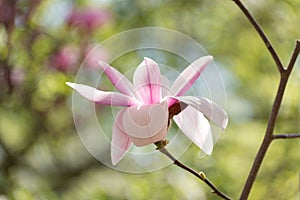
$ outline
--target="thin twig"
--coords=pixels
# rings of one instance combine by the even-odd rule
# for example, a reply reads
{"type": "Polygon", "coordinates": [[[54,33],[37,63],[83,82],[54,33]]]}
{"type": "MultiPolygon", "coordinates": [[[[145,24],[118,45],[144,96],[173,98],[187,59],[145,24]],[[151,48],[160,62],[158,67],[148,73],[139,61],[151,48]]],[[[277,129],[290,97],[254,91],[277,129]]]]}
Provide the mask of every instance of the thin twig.
{"type": "Polygon", "coordinates": [[[273,139],[287,139],[300,138],[300,134],[298,133],[299,134],[295,134],[289,133],[291,134],[279,134],[273,135],[273,139]]]}
{"type": "Polygon", "coordinates": [[[300,40],[296,40],[296,44],[292,55],[290,61],[286,70],[288,74],[290,74],[294,66],[299,54],[300,50],[300,40]]]}
{"type": "Polygon", "coordinates": [[[278,54],[276,52],[271,43],[263,31],[259,24],[250,13],[240,0],[233,0],[241,10],[248,19],[257,32],[258,33],[265,44],[270,53],[273,58],[280,73],[284,72],[284,68],[280,59],[279,58],[278,54]]]}
{"type": "Polygon", "coordinates": [[[212,189],[212,193],[213,193],[219,196],[220,198],[228,200],[230,200],[232,199],[225,194],[219,190],[217,188],[205,175],[203,172],[201,172],[199,173],[187,166],[183,164],[179,161],[173,156],[171,155],[165,147],[161,147],[160,149],[159,147],[159,151],[164,154],[174,162],[172,163],[187,171],[195,176],[204,182],[212,189]]]}

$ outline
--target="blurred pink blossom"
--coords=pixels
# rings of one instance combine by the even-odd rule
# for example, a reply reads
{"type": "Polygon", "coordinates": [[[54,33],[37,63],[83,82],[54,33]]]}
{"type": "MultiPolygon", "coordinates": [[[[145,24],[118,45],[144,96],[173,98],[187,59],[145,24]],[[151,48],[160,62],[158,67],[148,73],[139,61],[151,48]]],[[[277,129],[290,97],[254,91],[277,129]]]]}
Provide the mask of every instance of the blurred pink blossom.
{"type": "Polygon", "coordinates": [[[109,58],[109,54],[108,53],[103,47],[99,46],[89,45],[85,50],[84,55],[85,53],[85,66],[91,68],[98,68],[99,66],[99,60],[101,60],[107,62],[109,58]]]}
{"type": "Polygon", "coordinates": [[[74,66],[77,62],[79,58],[79,50],[73,46],[64,46],[55,53],[55,54],[50,57],[50,66],[54,68],[62,71],[66,71],[70,69],[74,68],[74,66]]]}
{"type": "Polygon", "coordinates": [[[88,8],[74,9],[72,10],[67,19],[67,21],[68,25],[73,26],[77,26],[81,28],[85,31],[91,31],[102,26],[104,24],[111,18],[111,16],[109,12],[105,10],[95,8],[91,8],[87,7],[88,8]]]}

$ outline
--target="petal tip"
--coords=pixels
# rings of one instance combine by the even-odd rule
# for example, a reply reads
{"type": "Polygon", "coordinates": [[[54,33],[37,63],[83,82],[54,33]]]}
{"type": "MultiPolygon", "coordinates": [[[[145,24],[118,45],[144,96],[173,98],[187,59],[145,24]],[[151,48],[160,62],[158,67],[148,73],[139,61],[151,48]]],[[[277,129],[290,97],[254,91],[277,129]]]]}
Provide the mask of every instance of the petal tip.
{"type": "Polygon", "coordinates": [[[76,84],[74,83],[69,82],[65,82],[65,84],[74,89],[76,84]]]}
{"type": "Polygon", "coordinates": [[[148,57],[144,57],[144,59],[143,57],[144,61],[152,62],[156,64],[157,64],[154,60],[148,57]]]}
{"type": "MultiPolygon", "coordinates": [[[[116,146],[113,144],[111,144],[111,161],[113,166],[117,165],[123,158],[127,152],[129,150],[127,149],[128,150],[120,149],[122,148],[116,146]]],[[[129,149],[131,145],[130,145],[128,147],[129,149]]],[[[131,140],[130,143],[131,144],[131,140]]]]}
{"type": "Polygon", "coordinates": [[[213,60],[213,56],[209,55],[206,57],[210,60],[213,60]]]}
{"type": "Polygon", "coordinates": [[[98,64],[100,65],[101,69],[105,70],[109,65],[105,62],[101,60],[98,60],[98,64]]]}
{"type": "Polygon", "coordinates": [[[208,148],[207,146],[205,146],[200,148],[206,155],[210,156],[212,154],[213,150],[213,145],[208,148]]]}
{"type": "Polygon", "coordinates": [[[224,131],[228,124],[228,117],[227,114],[223,122],[222,127],[223,131],[224,131]]]}
{"type": "Polygon", "coordinates": [[[113,166],[114,166],[119,163],[123,156],[120,156],[119,153],[120,153],[117,146],[116,148],[113,143],[112,145],[111,143],[111,161],[113,166]]]}
{"type": "Polygon", "coordinates": [[[199,59],[200,60],[205,60],[206,64],[210,63],[213,59],[213,56],[209,55],[205,56],[204,56],[199,59]]]}
{"type": "Polygon", "coordinates": [[[210,156],[212,154],[213,150],[213,148],[208,151],[206,152],[205,153],[210,156]]]}
{"type": "Polygon", "coordinates": [[[111,156],[111,161],[113,166],[115,166],[120,160],[115,158],[111,156]]]}

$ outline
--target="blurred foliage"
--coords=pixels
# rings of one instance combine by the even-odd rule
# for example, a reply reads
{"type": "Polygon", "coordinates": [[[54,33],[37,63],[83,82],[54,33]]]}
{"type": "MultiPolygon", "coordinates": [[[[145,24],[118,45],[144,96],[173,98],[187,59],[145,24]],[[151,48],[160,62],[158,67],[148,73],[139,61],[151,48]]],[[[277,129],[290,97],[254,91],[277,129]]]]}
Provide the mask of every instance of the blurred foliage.
{"type": "MultiPolygon", "coordinates": [[[[65,86],[64,82],[74,79],[76,72],[86,55],[87,49],[115,34],[135,27],[153,26],[169,28],[185,33],[201,43],[217,62],[221,71],[228,74],[224,80],[227,91],[227,108],[230,118],[229,126],[216,145],[212,156],[198,159],[199,148],[192,146],[180,159],[196,169],[203,170],[210,179],[224,192],[237,199],[262,139],[279,79],[276,67],[264,45],[252,27],[232,1],[216,0],[165,1],[159,0],[70,0],[66,1],[52,0],[0,0],[0,165],[0,199],[30,200],[35,199],[194,199],[217,199],[206,186],[184,171],[172,166],[151,173],[134,175],[115,171],[104,166],[90,155],[80,142],[73,123],[70,100],[71,90],[65,86]],[[100,15],[84,15],[75,23],[67,16],[76,9],[91,8],[99,10],[100,15]],[[94,18],[104,17],[100,23],[94,18]],[[88,27],[81,24],[90,23],[88,27]]],[[[250,199],[296,199],[299,195],[300,140],[275,141],[271,146],[254,186],[250,199]]],[[[266,32],[283,61],[287,63],[293,48],[295,39],[299,38],[300,14],[300,0],[244,0],[246,4],[266,32]]],[[[298,60],[288,86],[276,128],[276,133],[285,133],[300,132],[300,64],[298,60]]],[[[126,66],[140,62],[133,57],[129,60],[122,59],[126,66]]],[[[123,67],[119,71],[127,71],[128,67],[123,67]]]]}

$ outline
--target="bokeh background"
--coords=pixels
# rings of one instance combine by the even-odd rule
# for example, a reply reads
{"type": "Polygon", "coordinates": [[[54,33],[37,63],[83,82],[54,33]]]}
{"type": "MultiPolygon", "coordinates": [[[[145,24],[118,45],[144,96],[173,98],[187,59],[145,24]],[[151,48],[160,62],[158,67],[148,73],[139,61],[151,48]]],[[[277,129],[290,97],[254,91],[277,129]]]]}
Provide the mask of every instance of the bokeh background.
{"type": "MultiPolygon", "coordinates": [[[[227,95],[226,106],[230,120],[228,127],[215,146],[212,156],[200,158],[198,148],[192,145],[180,160],[197,170],[202,171],[223,191],[235,199],[239,196],[254,158],[262,139],[279,79],[279,75],[272,59],[261,40],[235,4],[229,0],[189,0],[148,0],[64,0],[0,0],[0,175],[0,199],[30,200],[35,199],[60,199],[64,200],[81,199],[218,199],[207,186],[179,168],[171,165],[155,172],[140,174],[123,173],[104,166],[90,155],[81,143],[73,122],[71,107],[71,98],[72,90],[65,85],[64,81],[73,81],[77,70],[86,56],[95,45],[117,33],[137,27],[154,26],[174,29],[190,36],[203,45],[209,54],[213,55],[223,77],[227,95]]],[[[300,139],[275,141],[269,150],[249,199],[299,199],[300,147],[300,139]]],[[[300,0],[245,0],[244,2],[265,30],[284,63],[288,63],[296,39],[300,37],[300,0]]],[[[295,133],[300,131],[300,63],[298,60],[289,83],[276,127],[275,133],[295,133]]],[[[136,55],[122,58],[124,64],[116,62],[119,70],[125,72],[130,64],[141,62],[136,55]]],[[[97,49],[96,55],[104,60],[109,59],[109,54],[103,49],[97,49]]],[[[87,66],[94,67],[96,60],[91,56],[87,66]]],[[[105,115],[104,111],[99,108],[99,115],[105,115]]],[[[176,69],[176,60],[170,60],[176,69]]]]}

